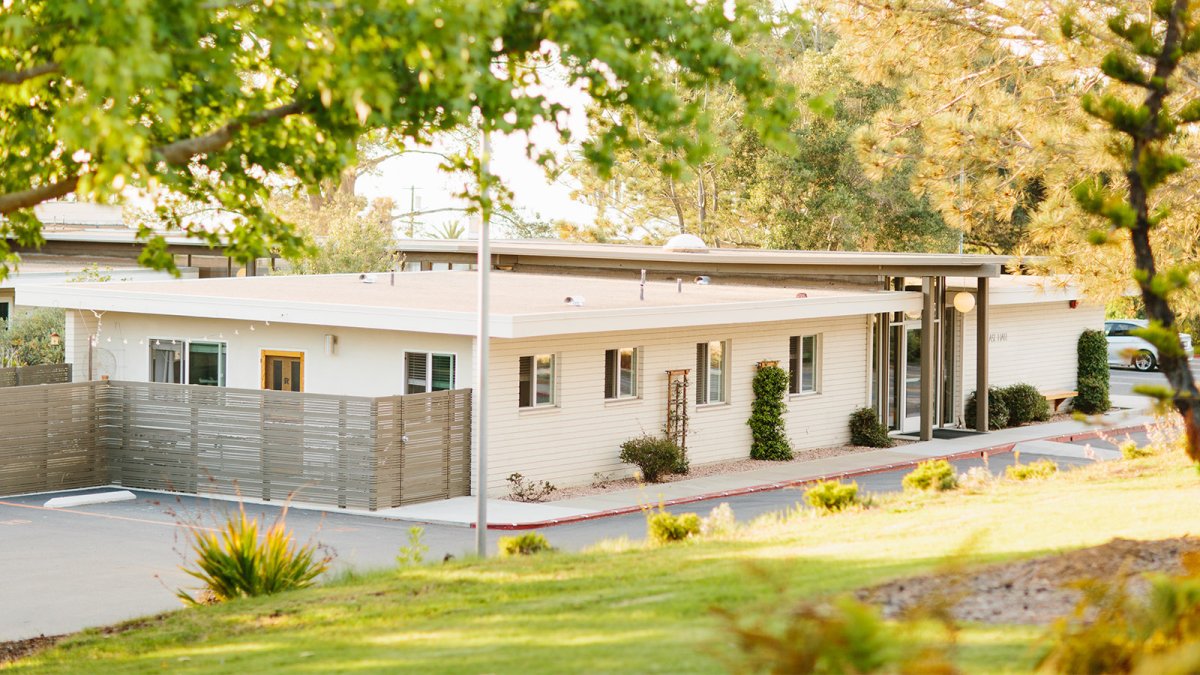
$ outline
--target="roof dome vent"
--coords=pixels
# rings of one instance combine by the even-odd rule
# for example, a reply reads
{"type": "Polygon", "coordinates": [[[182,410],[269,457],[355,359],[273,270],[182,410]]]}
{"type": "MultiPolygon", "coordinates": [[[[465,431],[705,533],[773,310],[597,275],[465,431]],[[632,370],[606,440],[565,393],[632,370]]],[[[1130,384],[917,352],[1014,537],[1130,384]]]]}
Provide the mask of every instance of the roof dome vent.
{"type": "Polygon", "coordinates": [[[670,238],[662,247],[664,251],[671,252],[704,253],[708,252],[708,246],[697,236],[692,234],[682,233],[670,238]]]}

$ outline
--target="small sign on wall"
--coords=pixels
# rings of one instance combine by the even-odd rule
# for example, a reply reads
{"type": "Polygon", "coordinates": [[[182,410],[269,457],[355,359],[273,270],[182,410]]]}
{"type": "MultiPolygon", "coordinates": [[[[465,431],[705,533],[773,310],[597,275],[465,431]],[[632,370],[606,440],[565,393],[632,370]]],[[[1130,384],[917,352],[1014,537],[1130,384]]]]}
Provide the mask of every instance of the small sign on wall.
{"type": "Polygon", "coordinates": [[[1000,343],[1007,342],[1008,336],[1007,332],[994,332],[989,334],[989,343],[1000,343]]]}

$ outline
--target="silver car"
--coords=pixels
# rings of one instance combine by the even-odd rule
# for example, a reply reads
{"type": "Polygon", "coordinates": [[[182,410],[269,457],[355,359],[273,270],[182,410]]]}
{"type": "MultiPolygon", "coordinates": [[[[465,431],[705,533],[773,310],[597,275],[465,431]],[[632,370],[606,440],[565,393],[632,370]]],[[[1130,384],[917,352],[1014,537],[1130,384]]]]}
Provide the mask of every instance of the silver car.
{"type": "MultiPolygon", "coordinates": [[[[1131,366],[1140,371],[1150,371],[1158,368],[1158,352],[1156,347],[1145,340],[1130,334],[1133,330],[1147,327],[1150,321],[1142,319],[1119,319],[1105,321],[1105,332],[1108,344],[1108,362],[1110,366],[1131,366]]],[[[1193,343],[1191,335],[1181,332],[1179,336],[1184,350],[1189,356],[1193,354],[1193,343]]]]}

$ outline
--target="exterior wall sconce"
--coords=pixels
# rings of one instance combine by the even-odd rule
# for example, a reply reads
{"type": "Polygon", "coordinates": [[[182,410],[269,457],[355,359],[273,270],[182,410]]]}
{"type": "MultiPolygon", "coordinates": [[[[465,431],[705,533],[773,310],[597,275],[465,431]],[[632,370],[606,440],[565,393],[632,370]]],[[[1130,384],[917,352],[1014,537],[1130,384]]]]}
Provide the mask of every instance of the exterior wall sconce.
{"type": "Polygon", "coordinates": [[[954,297],[953,304],[956,310],[963,314],[968,313],[974,309],[976,302],[974,295],[966,291],[957,293],[954,297]]]}
{"type": "Polygon", "coordinates": [[[1078,307],[1079,302],[1077,299],[1073,299],[1069,301],[1069,308],[1074,309],[1078,307]]]}
{"type": "Polygon", "coordinates": [[[324,355],[331,356],[335,355],[338,343],[338,336],[331,334],[326,334],[324,337],[324,355]]]}
{"type": "Polygon", "coordinates": [[[61,343],[61,337],[56,331],[51,333],[49,337],[50,339],[50,344],[53,346],[59,346],[61,343]]]}

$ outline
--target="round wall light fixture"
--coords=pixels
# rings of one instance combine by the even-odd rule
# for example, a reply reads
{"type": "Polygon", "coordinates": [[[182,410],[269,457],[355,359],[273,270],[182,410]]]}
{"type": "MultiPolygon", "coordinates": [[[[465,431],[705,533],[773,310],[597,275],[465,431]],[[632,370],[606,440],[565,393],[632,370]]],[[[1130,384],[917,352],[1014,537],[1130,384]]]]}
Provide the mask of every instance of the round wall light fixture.
{"type": "Polygon", "coordinates": [[[958,293],[954,296],[953,303],[956,310],[963,314],[969,313],[975,306],[976,302],[973,294],[964,291],[958,293]]]}

